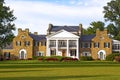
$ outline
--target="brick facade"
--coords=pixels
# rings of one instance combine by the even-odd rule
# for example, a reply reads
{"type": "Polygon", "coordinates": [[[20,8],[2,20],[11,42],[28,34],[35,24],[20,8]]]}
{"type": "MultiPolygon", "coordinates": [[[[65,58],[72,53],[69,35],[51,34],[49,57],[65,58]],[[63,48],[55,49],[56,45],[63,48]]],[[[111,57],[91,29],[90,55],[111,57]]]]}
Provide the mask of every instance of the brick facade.
{"type": "MultiPolygon", "coordinates": [[[[112,53],[112,39],[110,39],[107,33],[107,32],[106,28],[104,31],[96,30],[96,34],[92,35],[81,35],[82,25],[76,26],[75,25],[75,30],[74,28],[73,30],[74,26],[63,26],[65,27],[58,26],[54,26],[51,24],[50,24],[48,29],[47,31],[47,36],[50,35],[51,35],[57,31],[58,31],[63,28],[65,31],[69,32],[78,36],[80,36],[80,41],[78,38],[79,47],[78,47],[79,49],[78,54],[79,52],[79,56],[92,56],[93,59],[99,59],[103,60],[107,57],[106,56],[112,53]],[[72,27],[72,29],[71,29],[68,27],[72,27]],[[59,27],[59,29],[56,28],[59,27]]],[[[27,29],[23,30],[19,28],[18,30],[18,34],[13,40],[12,45],[13,45],[12,49],[3,49],[2,52],[4,58],[7,59],[7,58],[14,59],[26,59],[33,58],[35,56],[47,56],[46,47],[50,47],[48,46],[46,46],[46,41],[47,43],[46,36],[46,35],[38,35],[36,31],[34,34],[33,34],[29,32],[29,29],[27,29]]],[[[70,50],[69,52],[68,50],[68,56],[69,54],[70,50]]],[[[58,52],[60,52],[59,50],[58,52]]],[[[57,52],[56,54],[58,54],[57,52]]]]}

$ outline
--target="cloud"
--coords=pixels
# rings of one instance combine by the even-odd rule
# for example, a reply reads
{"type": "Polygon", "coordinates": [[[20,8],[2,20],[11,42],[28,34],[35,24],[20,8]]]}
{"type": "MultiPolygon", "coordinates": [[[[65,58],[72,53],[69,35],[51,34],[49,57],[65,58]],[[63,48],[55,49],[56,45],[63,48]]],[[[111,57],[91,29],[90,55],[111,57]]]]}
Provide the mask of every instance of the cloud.
{"type": "Polygon", "coordinates": [[[33,32],[37,31],[38,33],[42,34],[46,34],[46,31],[48,27],[48,24],[51,23],[54,25],[79,25],[81,22],[85,28],[87,24],[88,26],[90,22],[98,20],[103,20],[103,16],[102,12],[103,8],[103,4],[106,4],[107,0],[103,0],[104,1],[100,2],[101,0],[81,0],[77,1],[73,0],[69,0],[72,2],[67,2],[72,5],[61,5],[57,3],[52,3],[39,1],[23,0],[6,0],[6,4],[10,6],[11,9],[14,9],[14,14],[17,18],[16,22],[15,20],[16,26],[18,29],[19,27],[24,29],[26,28],[30,28],[30,31],[33,32]],[[98,6],[95,4],[99,4],[98,6]]]}

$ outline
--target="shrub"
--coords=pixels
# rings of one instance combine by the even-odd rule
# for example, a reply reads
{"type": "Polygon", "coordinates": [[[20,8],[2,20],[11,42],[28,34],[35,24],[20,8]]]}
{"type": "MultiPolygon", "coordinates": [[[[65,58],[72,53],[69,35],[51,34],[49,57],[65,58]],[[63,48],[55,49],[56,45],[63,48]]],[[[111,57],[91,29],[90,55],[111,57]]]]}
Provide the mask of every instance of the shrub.
{"type": "Polygon", "coordinates": [[[3,61],[5,59],[1,58],[0,57],[0,61],[3,61]]]}
{"type": "Polygon", "coordinates": [[[32,58],[28,58],[28,60],[32,60],[32,58]]]}
{"type": "Polygon", "coordinates": [[[58,59],[53,57],[48,57],[50,58],[46,58],[45,61],[60,61],[58,59]]]}
{"type": "Polygon", "coordinates": [[[94,59],[90,56],[81,56],[80,59],[82,61],[90,61],[94,59]]]}
{"type": "Polygon", "coordinates": [[[38,61],[43,61],[45,59],[43,58],[38,58],[38,61]]]}
{"type": "Polygon", "coordinates": [[[120,56],[115,56],[115,59],[114,59],[116,62],[120,62],[120,56]]]}
{"type": "Polygon", "coordinates": [[[63,57],[60,61],[78,61],[78,59],[76,58],[67,57],[63,57]]]}
{"type": "Polygon", "coordinates": [[[120,56],[120,53],[113,53],[109,55],[107,57],[106,55],[106,60],[109,61],[113,61],[114,60],[116,56],[120,56]]]}
{"type": "Polygon", "coordinates": [[[33,60],[37,60],[41,58],[44,59],[46,57],[42,56],[35,56],[34,55],[33,60]]]}

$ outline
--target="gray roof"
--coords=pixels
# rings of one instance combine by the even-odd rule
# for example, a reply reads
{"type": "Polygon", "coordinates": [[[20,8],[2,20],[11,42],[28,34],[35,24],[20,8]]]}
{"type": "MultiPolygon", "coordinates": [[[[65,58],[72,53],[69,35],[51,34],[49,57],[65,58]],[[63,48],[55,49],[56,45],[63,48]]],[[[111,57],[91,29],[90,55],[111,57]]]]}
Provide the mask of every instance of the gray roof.
{"type": "Polygon", "coordinates": [[[12,42],[9,44],[7,44],[3,46],[3,49],[13,49],[13,43],[12,42]]]}
{"type": "Polygon", "coordinates": [[[55,32],[59,31],[63,29],[69,32],[77,32],[79,30],[79,26],[52,26],[50,30],[51,32],[55,32]]]}
{"type": "Polygon", "coordinates": [[[46,35],[41,35],[29,34],[30,37],[34,39],[32,40],[39,41],[37,42],[44,40],[46,40],[46,35]]]}
{"type": "Polygon", "coordinates": [[[95,36],[95,34],[91,35],[81,35],[81,39],[79,40],[84,41],[91,41],[95,36]]]}

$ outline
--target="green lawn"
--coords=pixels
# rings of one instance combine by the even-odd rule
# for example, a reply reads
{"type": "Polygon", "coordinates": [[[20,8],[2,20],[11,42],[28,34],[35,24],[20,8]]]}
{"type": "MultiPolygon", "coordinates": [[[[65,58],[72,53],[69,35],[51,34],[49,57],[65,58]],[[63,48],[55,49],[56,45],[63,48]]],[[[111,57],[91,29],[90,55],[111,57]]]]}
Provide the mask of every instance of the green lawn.
{"type": "Polygon", "coordinates": [[[101,61],[103,62],[93,61],[89,62],[85,61],[79,62],[81,61],[75,62],[41,62],[31,60],[29,61],[4,61],[0,62],[0,80],[120,80],[120,63],[111,62],[101,61]]]}

